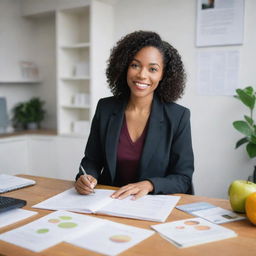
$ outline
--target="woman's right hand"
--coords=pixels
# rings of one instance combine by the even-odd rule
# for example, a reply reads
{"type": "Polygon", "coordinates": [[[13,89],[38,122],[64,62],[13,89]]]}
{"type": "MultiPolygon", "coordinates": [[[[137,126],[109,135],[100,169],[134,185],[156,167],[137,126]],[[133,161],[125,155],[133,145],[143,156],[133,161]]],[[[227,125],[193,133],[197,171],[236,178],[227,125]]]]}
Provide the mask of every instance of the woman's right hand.
{"type": "Polygon", "coordinates": [[[78,193],[86,195],[90,194],[94,192],[94,187],[95,187],[97,183],[97,179],[90,175],[81,175],[77,180],[75,183],[75,189],[76,189],[78,193]]]}

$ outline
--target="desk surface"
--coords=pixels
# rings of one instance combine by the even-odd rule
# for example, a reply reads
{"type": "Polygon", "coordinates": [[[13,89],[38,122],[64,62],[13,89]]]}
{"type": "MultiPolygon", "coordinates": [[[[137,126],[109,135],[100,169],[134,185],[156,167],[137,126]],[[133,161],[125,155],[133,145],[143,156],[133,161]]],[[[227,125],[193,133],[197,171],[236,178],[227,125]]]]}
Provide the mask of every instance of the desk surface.
{"type": "MultiPolygon", "coordinates": [[[[232,256],[240,255],[249,256],[256,256],[256,226],[254,226],[247,220],[233,222],[224,224],[225,227],[230,228],[238,234],[238,237],[182,249],[177,248],[173,245],[162,238],[157,233],[121,254],[123,256],[137,256],[142,255],[151,256],[163,256],[167,255],[180,256],[232,256]]],[[[31,208],[31,206],[38,203],[63,191],[72,187],[74,182],[70,181],[33,176],[25,175],[18,175],[22,177],[34,179],[37,183],[37,185],[2,194],[5,196],[9,196],[27,200],[27,205],[23,209],[36,210],[39,214],[19,222],[0,229],[0,233],[4,232],[23,225],[35,220],[51,212],[52,211],[31,208]]],[[[22,256],[43,255],[69,256],[73,255],[78,256],[93,256],[99,254],[79,248],[63,242],[40,253],[35,253],[17,246],[1,241],[0,242],[0,256],[10,256],[17,255],[22,256]]],[[[208,202],[226,209],[231,209],[228,200],[186,195],[181,194],[181,199],[178,204],[182,204],[203,201],[208,202]]],[[[149,229],[151,224],[158,224],[153,222],[99,215],[96,216],[121,223],[149,229]]],[[[175,209],[174,209],[166,221],[173,221],[193,217],[193,216],[175,209]]],[[[105,186],[98,186],[98,188],[109,188],[105,186]]]]}

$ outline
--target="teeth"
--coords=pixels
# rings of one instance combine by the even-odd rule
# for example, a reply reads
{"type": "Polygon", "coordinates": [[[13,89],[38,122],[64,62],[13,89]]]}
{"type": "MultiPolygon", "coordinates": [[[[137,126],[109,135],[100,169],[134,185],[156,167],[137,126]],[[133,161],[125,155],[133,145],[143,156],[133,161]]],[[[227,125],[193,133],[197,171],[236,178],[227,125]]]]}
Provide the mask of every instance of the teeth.
{"type": "Polygon", "coordinates": [[[136,83],[135,82],[136,86],[138,86],[140,88],[145,88],[149,86],[148,84],[136,83]]]}

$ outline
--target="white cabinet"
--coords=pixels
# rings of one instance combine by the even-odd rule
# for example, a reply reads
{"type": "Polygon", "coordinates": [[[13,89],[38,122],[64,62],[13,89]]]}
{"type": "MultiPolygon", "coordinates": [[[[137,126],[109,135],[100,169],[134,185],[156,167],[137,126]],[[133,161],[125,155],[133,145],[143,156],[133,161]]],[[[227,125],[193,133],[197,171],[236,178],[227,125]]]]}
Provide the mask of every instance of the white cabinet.
{"type": "Polygon", "coordinates": [[[30,135],[32,136],[28,136],[28,158],[29,174],[34,175],[41,176],[45,177],[58,178],[57,173],[57,161],[56,157],[57,153],[56,146],[56,136],[48,136],[30,135]]]}
{"type": "Polygon", "coordinates": [[[54,178],[74,180],[79,167],[80,162],[83,156],[85,145],[87,138],[83,139],[79,137],[51,136],[42,136],[37,135],[33,136],[28,136],[28,156],[29,174],[54,178]]]}
{"type": "Polygon", "coordinates": [[[46,177],[64,179],[74,180],[79,168],[79,165],[84,153],[87,137],[81,138],[82,137],[64,136],[40,135],[26,135],[28,136],[23,136],[0,139],[0,173],[13,174],[26,174],[46,177]]]}
{"type": "Polygon", "coordinates": [[[58,133],[63,135],[83,135],[89,131],[90,123],[95,110],[95,107],[99,98],[109,95],[106,82],[105,75],[106,62],[112,42],[112,29],[113,25],[112,14],[112,6],[95,0],[86,6],[77,8],[71,8],[57,11],[56,17],[57,45],[57,79],[58,133]]]}
{"type": "Polygon", "coordinates": [[[84,154],[84,151],[87,138],[82,139],[78,137],[72,137],[58,136],[56,145],[57,149],[56,160],[58,166],[57,167],[57,176],[59,179],[63,179],[74,180],[77,173],[79,169],[79,165],[84,154]]]}
{"type": "Polygon", "coordinates": [[[21,174],[28,174],[28,154],[27,139],[26,135],[18,138],[5,138],[0,140],[0,173],[11,174],[11,175],[23,173],[21,174]]]}

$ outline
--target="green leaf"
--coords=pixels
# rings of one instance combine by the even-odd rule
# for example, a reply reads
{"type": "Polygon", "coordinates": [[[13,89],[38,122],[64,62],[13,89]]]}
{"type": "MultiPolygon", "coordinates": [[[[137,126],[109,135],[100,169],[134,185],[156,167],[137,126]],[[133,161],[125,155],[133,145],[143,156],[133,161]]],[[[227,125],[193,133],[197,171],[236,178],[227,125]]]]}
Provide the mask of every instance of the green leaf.
{"type": "Polygon", "coordinates": [[[254,144],[250,142],[250,143],[247,144],[246,149],[248,154],[250,158],[252,158],[256,157],[256,144],[254,144]]]}
{"type": "Polygon", "coordinates": [[[249,137],[250,136],[254,133],[253,132],[249,125],[248,126],[247,122],[243,121],[237,121],[233,122],[233,125],[235,129],[236,129],[243,134],[249,137]]]}
{"type": "Polygon", "coordinates": [[[247,94],[251,96],[254,94],[254,90],[253,87],[249,86],[243,89],[243,91],[247,94]]]}
{"type": "Polygon", "coordinates": [[[255,97],[254,95],[250,95],[245,92],[245,91],[241,89],[237,89],[236,91],[239,96],[240,100],[248,107],[252,110],[254,108],[255,102],[255,97]]]}
{"type": "Polygon", "coordinates": [[[246,115],[244,115],[245,120],[251,125],[253,125],[253,119],[250,117],[246,115]]]}
{"type": "Polygon", "coordinates": [[[256,136],[255,135],[251,135],[251,137],[249,139],[250,142],[256,145],[256,136]]]}
{"type": "Polygon", "coordinates": [[[248,138],[246,137],[243,138],[238,141],[237,142],[235,148],[237,148],[247,142],[248,142],[248,138]]]}

